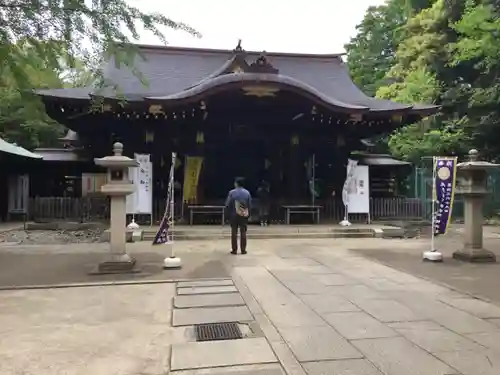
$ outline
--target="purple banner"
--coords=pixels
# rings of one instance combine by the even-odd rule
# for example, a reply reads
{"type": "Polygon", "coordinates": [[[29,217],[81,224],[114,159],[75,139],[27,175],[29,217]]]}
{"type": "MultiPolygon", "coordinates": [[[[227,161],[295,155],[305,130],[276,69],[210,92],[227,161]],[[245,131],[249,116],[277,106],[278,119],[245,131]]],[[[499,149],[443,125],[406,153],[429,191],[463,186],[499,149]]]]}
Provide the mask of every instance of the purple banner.
{"type": "Polygon", "coordinates": [[[434,186],[433,186],[435,205],[434,206],[434,218],[433,222],[434,230],[434,235],[445,234],[447,230],[451,217],[455,192],[457,159],[456,157],[434,157],[434,186]]]}

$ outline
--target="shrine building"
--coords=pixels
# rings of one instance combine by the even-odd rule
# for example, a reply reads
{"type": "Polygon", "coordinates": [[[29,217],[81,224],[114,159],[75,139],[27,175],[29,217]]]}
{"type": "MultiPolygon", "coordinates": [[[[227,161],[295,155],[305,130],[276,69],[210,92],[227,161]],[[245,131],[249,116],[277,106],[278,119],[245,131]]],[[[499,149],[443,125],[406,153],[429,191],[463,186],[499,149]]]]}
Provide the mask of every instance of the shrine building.
{"type": "MultiPolygon", "coordinates": [[[[172,151],[178,155],[175,178],[180,187],[184,182],[186,156],[202,157],[202,165],[196,187],[196,194],[190,199],[199,204],[219,203],[224,200],[236,177],[245,177],[247,188],[253,193],[262,179],[269,183],[273,200],[297,204],[310,199],[311,160],[314,160],[314,174],[318,199],[327,199],[334,191],[341,192],[345,177],[347,159],[355,152],[370,152],[366,140],[389,133],[406,124],[411,124],[438,111],[438,106],[418,104],[410,105],[368,97],[353,82],[341,54],[308,54],[259,52],[245,51],[240,44],[233,50],[220,50],[140,45],[133,69],[110,61],[104,66],[104,78],[119,89],[72,88],[39,90],[49,116],[69,128],[70,157],[67,149],[61,160],[51,151],[37,151],[47,160],[58,160],[71,170],[73,180],[83,173],[99,172],[92,159],[110,154],[113,142],[123,142],[126,155],[133,157],[135,153],[150,155],[152,163],[152,189],[154,199],[165,199],[172,151]]],[[[391,175],[393,166],[390,162],[380,171],[379,176],[391,175]]],[[[53,179],[63,178],[63,171],[54,166],[53,179]]],[[[377,166],[377,156],[365,158],[377,166]]],[[[81,194],[78,186],[73,194],[81,194]]],[[[46,172],[38,178],[48,178],[46,172]]],[[[388,192],[382,187],[380,193],[388,192]]]]}

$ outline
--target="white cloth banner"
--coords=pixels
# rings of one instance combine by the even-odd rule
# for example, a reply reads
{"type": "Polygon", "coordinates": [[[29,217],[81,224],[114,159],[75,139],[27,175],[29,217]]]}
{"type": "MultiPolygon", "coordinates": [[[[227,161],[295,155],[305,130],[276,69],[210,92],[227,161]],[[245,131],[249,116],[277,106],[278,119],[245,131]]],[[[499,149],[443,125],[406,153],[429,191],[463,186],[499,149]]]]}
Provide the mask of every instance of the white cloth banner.
{"type": "Polygon", "coordinates": [[[137,169],[136,167],[132,167],[130,168],[129,169],[129,179],[132,184],[134,184],[134,191],[133,193],[126,196],[126,213],[129,214],[135,214],[136,209],[137,191],[136,180],[137,182],[137,177],[136,175],[137,169]]]}
{"type": "Polygon", "coordinates": [[[127,200],[126,204],[127,214],[152,214],[152,165],[149,154],[135,154],[135,160],[139,163],[138,167],[129,168],[129,174],[131,181],[135,187],[134,193],[127,196],[127,200]]]}
{"type": "Polygon", "coordinates": [[[354,169],[354,171],[348,191],[348,213],[363,213],[370,214],[369,175],[369,167],[364,165],[357,165],[354,169]]]}
{"type": "Polygon", "coordinates": [[[349,205],[349,192],[353,177],[355,169],[356,169],[358,162],[357,160],[348,159],[346,178],[343,188],[342,193],[342,199],[345,206],[349,205]]]}

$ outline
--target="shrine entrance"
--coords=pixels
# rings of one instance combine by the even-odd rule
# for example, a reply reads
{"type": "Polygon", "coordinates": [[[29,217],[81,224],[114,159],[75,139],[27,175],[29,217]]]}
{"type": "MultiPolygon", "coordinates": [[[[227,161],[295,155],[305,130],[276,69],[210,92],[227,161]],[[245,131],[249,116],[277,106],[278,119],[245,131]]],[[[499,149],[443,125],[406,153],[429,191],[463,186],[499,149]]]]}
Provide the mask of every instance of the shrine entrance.
{"type": "Polygon", "coordinates": [[[204,198],[209,200],[216,199],[223,199],[226,197],[228,190],[232,188],[236,177],[243,177],[245,180],[245,187],[252,192],[256,191],[261,180],[266,178],[266,149],[256,141],[251,141],[239,140],[232,142],[225,142],[219,145],[207,146],[204,158],[204,164],[201,178],[204,198]]]}

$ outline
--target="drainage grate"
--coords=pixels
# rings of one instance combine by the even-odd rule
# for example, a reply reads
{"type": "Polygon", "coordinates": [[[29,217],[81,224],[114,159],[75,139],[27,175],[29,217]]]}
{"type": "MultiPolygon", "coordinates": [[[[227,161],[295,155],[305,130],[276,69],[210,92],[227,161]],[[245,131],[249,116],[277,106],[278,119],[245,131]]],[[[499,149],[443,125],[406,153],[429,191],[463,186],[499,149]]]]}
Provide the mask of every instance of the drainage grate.
{"type": "Polygon", "coordinates": [[[236,322],[228,322],[226,323],[219,323],[201,324],[195,325],[196,339],[198,341],[228,340],[237,339],[242,339],[242,334],[238,325],[236,322]]]}

